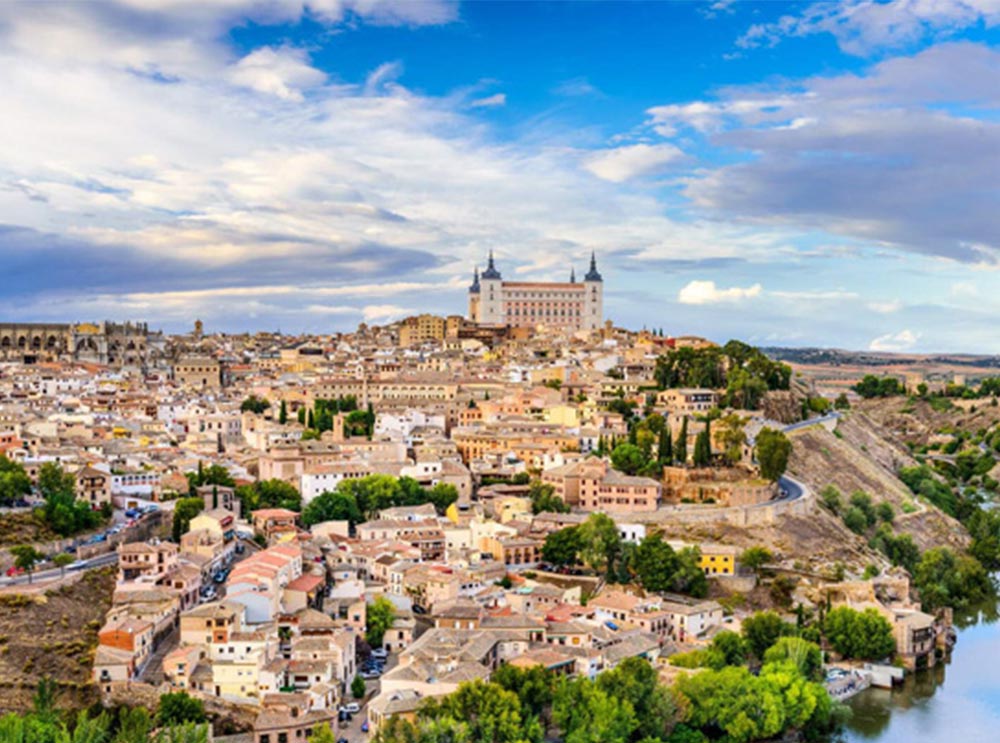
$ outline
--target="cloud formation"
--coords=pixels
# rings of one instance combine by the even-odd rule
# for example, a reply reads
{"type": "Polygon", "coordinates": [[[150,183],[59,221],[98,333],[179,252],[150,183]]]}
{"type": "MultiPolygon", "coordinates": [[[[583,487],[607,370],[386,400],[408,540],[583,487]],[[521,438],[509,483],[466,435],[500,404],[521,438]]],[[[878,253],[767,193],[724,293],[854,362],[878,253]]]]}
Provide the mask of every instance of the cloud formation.
{"type": "Polygon", "coordinates": [[[635,144],[599,151],[588,157],[584,166],[595,175],[610,182],[619,183],[638,177],[655,174],[683,157],[683,152],[672,144],[635,144]]]}
{"type": "Polygon", "coordinates": [[[899,352],[913,349],[916,345],[920,338],[920,334],[912,331],[907,328],[896,333],[883,335],[872,340],[869,345],[869,350],[885,352],[899,352]]]}
{"type": "Polygon", "coordinates": [[[966,43],[939,45],[918,54],[881,62],[865,73],[812,78],[771,85],[723,89],[717,99],[650,108],[649,126],[665,137],[701,137],[707,144],[741,154],[734,163],[703,170],[688,179],[686,192],[696,205],[719,215],[739,215],[756,223],[818,229],[875,244],[972,263],[997,263],[1000,247],[1000,213],[995,200],[995,175],[1000,169],[1000,88],[994,83],[1000,75],[1000,51],[966,43]]]}
{"type": "Polygon", "coordinates": [[[740,48],[771,47],[787,37],[801,37],[826,33],[833,34],[843,52],[860,56],[866,56],[879,52],[906,48],[925,40],[946,37],[975,24],[982,23],[988,27],[1000,25],[1000,3],[993,0],[849,0],[815,2],[798,14],[789,14],[772,23],[754,25],[736,42],[740,48]]]}
{"type": "Polygon", "coordinates": [[[694,305],[703,305],[738,302],[742,300],[755,298],[761,295],[762,287],[759,283],[745,288],[737,287],[723,288],[717,287],[714,281],[706,280],[695,280],[690,282],[679,291],[677,299],[681,304],[694,305]]]}

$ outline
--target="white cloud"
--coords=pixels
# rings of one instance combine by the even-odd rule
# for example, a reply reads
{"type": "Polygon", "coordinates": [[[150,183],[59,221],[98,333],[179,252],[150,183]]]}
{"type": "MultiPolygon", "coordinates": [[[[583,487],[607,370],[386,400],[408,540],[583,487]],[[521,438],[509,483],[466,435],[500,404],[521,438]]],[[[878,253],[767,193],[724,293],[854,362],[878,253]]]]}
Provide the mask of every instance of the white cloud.
{"type": "Polygon", "coordinates": [[[385,304],[381,305],[367,305],[362,310],[363,317],[366,322],[380,321],[385,322],[396,320],[415,313],[415,309],[406,308],[391,304],[385,304]]]}
{"type": "Polygon", "coordinates": [[[636,177],[654,174],[661,171],[668,165],[675,162],[683,157],[683,152],[673,145],[667,144],[648,145],[643,143],[599,151],[587,156],[584,161],[585,168],[601,179],[616,183],[620,183],[636,177]]]}
{"type": "Polygon", "coordinates": [[[492,95],[470,102],[469,106],[473,108],[482,108],[501,107],[507,104],[507,98],[505,93],[497,93],[492,95]]]}
{"type": "Polygon", "coordinates": [[[234,83],[263,93],[275,95],[280,98],[297,101],[302,100],[302,91],[321,85],[326,79],[325,73],[311,66],[305,50],[286,47],[279,48],[263,47],[253,51],[241,59],[232,69],[230,76],[234,83]]]}
{"type": "Polygon", "coordinates": [[[892,352],[904,351],[912,349],[917,343],[921,337],[919,333],[915,333],[910,330],[906,329],[892,335],[892,333],[880,336],[872,340],[869,345],[869,350],[875,351],[892,352]]]}
{"type": "Polygon", "coordinates": [[[868,55],[878,51],[903,48],[926,39],[947,36],[981,22],[989,28],[1000,23],[1000,3],[995,0],[862,0],[846,0],[835,2],[826,0],[807,6],[799,15],[787,15],[772,23],[753,25],[736,43],[743,48],[773,46],[786,37],[801,37],[823,33],[833,34],[843,51],[856,55],[868,55]]]}
{"type": "Polygon", "coordinates": [[[681,304],[694,305],[702,305],[737,302],[758,297],[762,292],[762,287],[759,283],[745,288],[738,287],[722,288],[717,287],[714,281],[706,280],[693,280],[679,291],[677,299],[681,304]]]}
{"type": "Polygon", "coordinates": [[[652,107],[648,126],[666,137],[684,136],[704,148],[722,148],[739,155],[726,165],[705,167],[687,177],[685,192],[697,206],[729,220],[739,216],[756,225],[769,224],[841,235],[867,243],[955,259],[969,263],[996,263],[1000,258],[1000,213],[989,198],[1000,163],[1000,89],[994,84],[1000,69],[1000,51],[983,46],[963,43],[939,45],[911,57],[893,58],[862,72],[722,89],[718,99],[652,107]]]}
{"type": "Polygon", "coordinates": [[[601,91],[591,83],[584,77],[577,77],[562,82],[552,90],[553,93],[564,97],[599,97],[603,95],[601,91]]]}
{"type": "Polygon", "coordinates": [[[874,312],[882,314],[890,314],[898,312],[903,307],[903,303],[899,300],[890,300],[892,301],[876,302],[868,302],[867,307],[874,312]]]}

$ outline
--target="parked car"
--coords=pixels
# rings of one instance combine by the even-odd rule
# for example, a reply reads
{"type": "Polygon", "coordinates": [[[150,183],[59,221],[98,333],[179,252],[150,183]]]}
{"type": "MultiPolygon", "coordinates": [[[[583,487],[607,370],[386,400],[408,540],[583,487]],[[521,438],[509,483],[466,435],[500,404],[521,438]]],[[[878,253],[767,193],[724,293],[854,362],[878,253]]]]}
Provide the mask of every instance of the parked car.
{"type": "Polygon", "coordinates": [[[84,560],[76,560],[68,565],[67,569],[72,571],[77,570],[84,569],[88,565],[88,561],[84,560]]]}
{"type": "Polygon", "coordinates": [[[386,659],[388,656],[388,651],[380,647],[378,647],[371,650],[371,657],[379,659],[386,659]]]}
{"type": "Polygon", "coordinates": [[[351,702],[347,704],[340,707],[340,711],[350,714],[354,714],[360,711],[360,705],[356,702],[351,702]]]}
{"type": "Polygon", "coordinates": [[[13,577],[24,574],[24,569],[16,566],[12,566],[6,570],[6,577],[13,577]]]}
{"type": "Polygon", "coordinates": [[[221,584],[226,580],[226,576],[223,571],[217,571],[213,576],[213,582],[221,584]]]}
{"type": "Polygon", "coordinates": [[[369,725],[367,719],[362,723],[361,730],[361,731],[367,733],[369,730],[369,725]]]}
{"type": "Polygon", "coordinates": [[[125,517],[129,519],[133,519],[140,515],[140,510],[136,508],[129,508],[124,513],[125,517]]]}
{"type": "Polygon", "coordinates": [[[363,670],[360,674],[361,678],[367,680],[372,680],[380,678],[381,673],[375,670],[363,670]]]}

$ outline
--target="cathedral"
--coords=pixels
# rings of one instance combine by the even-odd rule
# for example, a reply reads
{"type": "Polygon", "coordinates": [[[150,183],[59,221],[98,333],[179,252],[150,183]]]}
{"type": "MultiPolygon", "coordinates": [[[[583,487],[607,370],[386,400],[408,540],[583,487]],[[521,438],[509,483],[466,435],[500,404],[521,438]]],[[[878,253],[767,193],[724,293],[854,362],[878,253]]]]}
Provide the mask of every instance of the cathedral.
{"type": "Polygon", "coordinates": [[[469,289],[469,320],[482,325],[509,325],[515,327],[536,327],[541,326],[572,331],[598,329],[603,321],[603,279],[597,268],[595,254],[591,255],[589,271],[585,275],[582,282],[578,282],[572,269],[568,282],[518,282],[504,281],[497,267],[491,250],[486,270],[481,273],[475,268],[473,282],[469,289]]]}

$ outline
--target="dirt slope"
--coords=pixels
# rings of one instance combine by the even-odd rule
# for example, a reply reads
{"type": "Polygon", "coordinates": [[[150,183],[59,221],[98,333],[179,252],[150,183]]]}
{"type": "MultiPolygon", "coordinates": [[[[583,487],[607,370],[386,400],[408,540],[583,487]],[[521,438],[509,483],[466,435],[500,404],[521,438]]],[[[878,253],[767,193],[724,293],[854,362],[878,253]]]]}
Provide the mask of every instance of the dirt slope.
{"type": "Polygon", "coordinates": [[[97,644],[97,633],[110,606],[114,583],[114,573],[109,569],[88,572],[73,583],[45,591],[20,586],[4,589],[0,594],[0,713],[25,710],[31,707],[31,697],[40,678],[47,677],[54,679],[60,690],[60,706],[71,707],[87,705],[97,700],[96,691],[90,682],[94,650],[97,644]]]}

